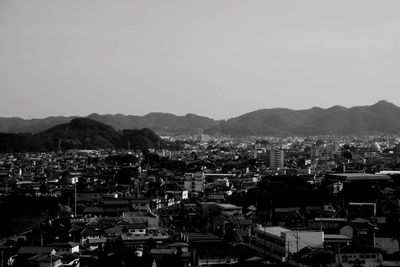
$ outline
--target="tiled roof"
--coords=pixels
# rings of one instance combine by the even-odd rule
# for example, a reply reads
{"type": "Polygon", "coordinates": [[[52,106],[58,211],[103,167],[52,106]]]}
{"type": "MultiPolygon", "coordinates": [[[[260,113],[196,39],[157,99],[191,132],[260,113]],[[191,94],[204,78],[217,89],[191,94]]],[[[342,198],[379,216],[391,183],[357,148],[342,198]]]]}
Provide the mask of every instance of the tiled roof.
{"type": "Polygon", "coordinates": [[[51,254],[54,249],[54,247],[40,247],[28,246],[24,246],[19,249],[18,254],[51,254]]]}

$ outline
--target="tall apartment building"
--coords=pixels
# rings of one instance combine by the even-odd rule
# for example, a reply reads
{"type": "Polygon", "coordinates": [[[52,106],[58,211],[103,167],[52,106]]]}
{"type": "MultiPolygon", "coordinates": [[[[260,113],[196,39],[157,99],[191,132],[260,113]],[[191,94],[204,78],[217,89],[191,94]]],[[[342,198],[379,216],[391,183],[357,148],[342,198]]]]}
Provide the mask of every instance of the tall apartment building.
{"type": "Polygon", "coordinates": [[[280,169],[284,168],[284,151],[279,149],[271,149],[269,154],[270,168],[275,169],[280,169]]]}
{"type": "Polygon", "coordinates": [[[184,178],[184,188],[192,192],[202,192],[204,188],[205,178],[205,176],[203,172],[198,172],[194,173],[185,173],[184,178]]]}
{"type": "Polygon", "coordinates": [[[195,141],[203,142],[207,142],[211,141],[211,136],[206,134],[203,134],[202,132],[196,135],[195,136],[195,141]]]}

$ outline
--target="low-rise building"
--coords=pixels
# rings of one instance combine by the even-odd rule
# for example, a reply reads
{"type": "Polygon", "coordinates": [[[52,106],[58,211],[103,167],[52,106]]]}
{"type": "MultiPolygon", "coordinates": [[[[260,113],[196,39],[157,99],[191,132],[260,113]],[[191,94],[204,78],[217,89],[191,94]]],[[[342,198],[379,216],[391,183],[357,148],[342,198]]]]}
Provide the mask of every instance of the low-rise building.
{"type": "Polygon", "coordinates": [[[259,227],[254,229],[255,235],[253,242],[255,249],[261,253],[267,256],[283,262],[285,262],[300,250],[306,247],[319,248],[323,248],[324,234],[322,231],[305,231],[293,230],[277,226],[273,226],[271,227],[259,227]]]}
{"type": "Polygon", "coordinates": [[[366,267],[376,267],[381,266],[382,262],[382,253],[380,249],[374,247],[364,246],[355,246],[351,245],[346,247],[336,254],[336,263],[338,266],[347,267],[359,266],[361,267],[365,266],[366,267]]]}
{"type": "Polygon", "coordinates": [[[199,172],[195,173],[186,173],[184,176],[184,188],[192,192],[202,192],[204,188],[205,180],[205,176],[203,172],[199,172]]]}

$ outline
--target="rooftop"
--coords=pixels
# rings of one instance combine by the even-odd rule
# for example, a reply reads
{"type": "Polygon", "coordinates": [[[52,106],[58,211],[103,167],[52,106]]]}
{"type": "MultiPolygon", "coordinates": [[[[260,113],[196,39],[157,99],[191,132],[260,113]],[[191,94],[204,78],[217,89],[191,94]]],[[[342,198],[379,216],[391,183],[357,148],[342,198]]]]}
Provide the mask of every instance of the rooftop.
{"type": "Polygon", "coordinates": [[[55,247],[40,247],[28,246],[24,246],[19,249],[18,254],[49,254],[53,252],[54,248],[55,247]]]}
{"type": "Polygon", "coordinates": [[[34,256],[30,258],[29,259],[29,260],[33,260],[39,262],[53,262],[58,261],[62,259],[62,257],[58,255],[44,254],[46,255],[40,254],[34,256]]]}
{"type": "Polygon", "coordinates": [[[79,243],[73,242],[61,242],[57,243],[52,243],[48,244],[49,247],[64,248],[70,248],[74,247],[79,246],[79,243]]]}
{"type": "Polygon", "coordinates": [[[158,254],[162,254],[166,255],[164,254],[170,255],[168,254],[173,254],[177,253],[177,250],[176,249],[166,248],[155,248],[151,249],[151,250],[149,254],[153,255],[158,254]]]}
{"type": "Polygon", "coordinates": [[[243,208],[230,204],[217,204],[218,207],[225,210],[234,210],[241,209],[243,208]]]}
{"type": "Polygon", "coordinates": [[[324,234],[324,240],[347,240],[351,241],[352,239],[353,238],[344,235],[338,234],[324,234]]]}
{"type": "Polygon", "coordinates": [[[378,248],[369,246],[360,246],[350,245],[343,248],[342,253],[344,254],[361,253],[382,253],[382,250],[378,248]]]}
{"type": "Polygon", "coordinates": [[[329,180],[348,181],[367,181],[386,180],[390,180],[391,178],[390,176],[383,174],[379,174],[359,173],[341,173],[337,174],[328,174],[325,178],[329,180]]]}
{"type": "Polygon", "coordinates": [[[257,230],[272,235],[279,237],[281,237],[281,234],[286,232],[290,232],[292,230],[278,226],[273,226],[271,227],[267,227],[257,228],[257,230]]]}
{"type": "Polygon", "coordinates": [[[332,222],[346,222],[346,218],[331,218],[323,217],[321,218],[317,217],[313,220],[317,221],[332,222]]]}

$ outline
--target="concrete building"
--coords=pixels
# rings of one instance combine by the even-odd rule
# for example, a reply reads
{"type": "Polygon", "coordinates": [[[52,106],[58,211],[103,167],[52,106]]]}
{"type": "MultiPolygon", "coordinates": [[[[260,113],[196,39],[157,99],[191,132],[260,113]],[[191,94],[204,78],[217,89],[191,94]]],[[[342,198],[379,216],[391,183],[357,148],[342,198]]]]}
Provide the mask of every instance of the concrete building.
{"type": "Polygon", "coordinates": [[[280,261],[285,262],[289,260],[292,256],[305,247],[322,248],[324,241],[324,235],[323,231],[303,231],[293,230],[277,226],[271,227],[259,227],[254,230],[255,235],[253,243],[257,251],[280,261]]]}
{"type": "Polygon", "coordinates": [[[65,242],[63,243],[52,243],[47,246],[51,247],[55,247],[53,248],[55,249],[57,254],[60,255],[66,254],[79,253],[79,243],[73,242],[65,242]]]}
{"type": "Polygon", "coordinates": [[[210,139],[212,139],[210,135],[203,134],[202,132],[198,134],[196,134],[194,139],[196,140],[194,141],[204,142],[208,142],[212,140],[210,139]]]}
{"type": "Polygon", "coordinates": [[[205,178],[205,176],[203,172],[198,172],[196,173],[186,173],[184,176],[184,186],[188,191],[195,192],[202,192],[204,188],[205,178]]]}
{"type": "Polygon", "coordinates": [[[269,151],[270,156],[269,158],[270,164],[270,168],[275,169],[283,169],[284,167],[284,151],[279,149],[273,149],[269,151]]]}
{"type": "MultiPolygon", "coordinates": [[[[339,253],[335,255],[337,266],[347,267],[358,266],[373,267],[377,267],[382,266],[382,251],[378,248],[374,247],[362,246],[354,246],[350,245],[345,248],[339,253]]],[[[395,266],[394,264],[390,266],[395,266]]]]}
{"type": "Polygon", "coordinates": [[[154,229],[148,228],[143,232],[144,231],[137,231],[133,233],[132,232],[124,233],[121,236],[122,243],[125,248],[136,248],[142,246],[148,246],[150,242],[154,242],[156,244],[165,244],[168,240],[169,242],[170,237],[167,232],[162,231],[158,229],[154,229]]]}

